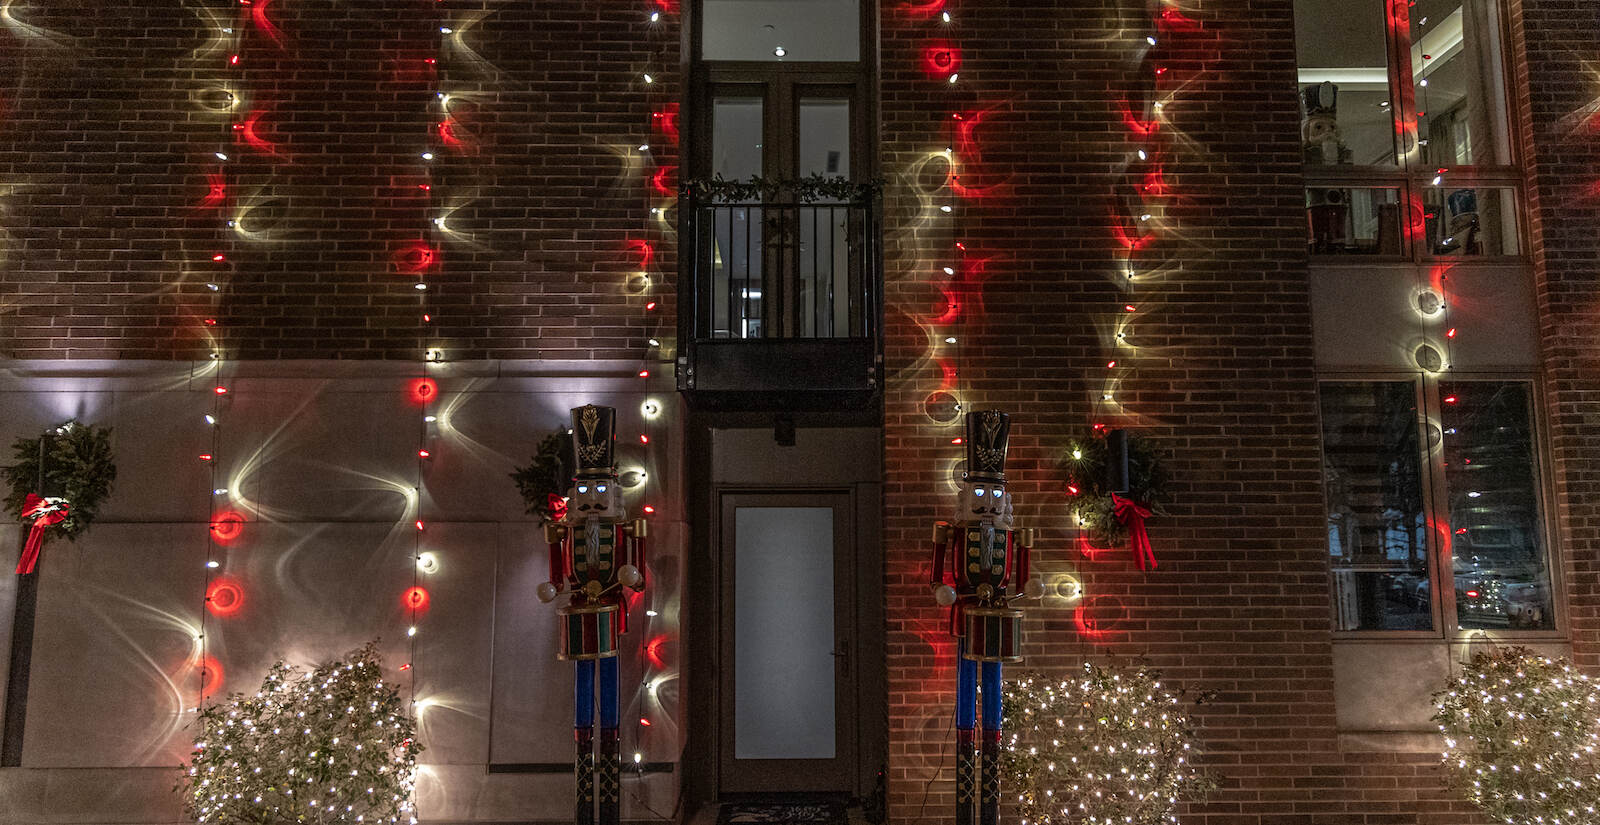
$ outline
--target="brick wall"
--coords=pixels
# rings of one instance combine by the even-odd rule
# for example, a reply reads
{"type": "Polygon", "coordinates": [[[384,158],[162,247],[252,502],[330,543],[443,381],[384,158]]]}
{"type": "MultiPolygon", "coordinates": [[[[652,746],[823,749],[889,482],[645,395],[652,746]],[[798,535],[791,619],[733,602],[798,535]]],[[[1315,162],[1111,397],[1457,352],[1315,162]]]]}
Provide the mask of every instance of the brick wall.
{"type": "Polygon", "coordinates": [[[1522,60],[1516,64],[1517,86],[1531,91],[1518,97],[1524,143],[1530,150],[1531,225],[1548,397],[1546,404],[1560,518],[1560,540],[1565,549],[1569,618],[1576,661],[1591,669],[1600,667],[1600,509],[1595,500],[1594,471],[1600,452],[1588,428],[1594,424],[1594,405],[1600,398],[1600,362],[1595,343],[1600,332],[1600,309],[1594,301],[1600,268],[1600,100],[1600,85],[1594,70],[1600,63],[1600,44],[1593,35],[1600,25],[1600,7],[1588,3],[1553,0],[1523,0],[1512,5],[1514,18],[1524,33],[1522,60]]]}
{"type": "Polygon", "coordinates": [[[921,204],[902,196],[890,208],[889,351],[887,519],[890,581],[891,805],[898,822],[948,818],[954,790],[947,780],[928,789],[933,767],[951,765],[952,652],[925,584],[927,524],[950,510],[945,461],[956,429],[936,425],[922,411],[925,397],[941,385],[940,361],[958,367],[956,387],[968,407],[997,406],[1013,413],[1010,469],[1021,523],[1042,528],[1043,570],[1076,569],[1106,614],[1126,614],[1093,641],[1074,632],[1071,606],[1031,610],[1029,667],[1065,671],[1087,655],[1145,655],[1185,687],[1219,691],[1200,716],[1210,763],[1225,782],[1221,793],[1189,822],[1302,822],[1355,802],[1335,740],[1328,597],[1299,179],[1300,152],[1290,2],[1203,5],[1201,30],[1167,37],[1166,178],[1174,190],[1162,235],[1137,256],[1151,272],[1121,291],[1113,228],[1123,174],[1137,148],[1118,106],[1136,90],[1148,21],[1143,3],[1101,2],[1009,4],[1005,15],[961,10],[952,36],[964,54],[957,90],[914,69],[933,26],[890,11],[884,15],[884,162],[891,176],[947,145],[951,111],[987,112],[962,157],[962,182],[983,194],[955,199],[954,229],[911,232],[921,204]],[[1069,436],[1086,432],[1091,421],[1140,426],[1170,449],[1179,506],[1153,529],[1161,568],[1143,576],[1120,551],[1091,564],[1074,553],[1060,462],[1069,436]],[[961,239],[970,259],[987,259],[980,285],[967,287],[966,316],[940,325],[939,260],[953,242],[961,239]],[[1115,405],[1096,405],[1110,356],[1122,362],[1115,405]],[[1125,349],[1113,349],[1111,338],[1131,300],[1138,308],[1125,349]]]}
{"type": "MultiPolygon", "coordinates": [[[[678,36],[673,17],[651,26],[645,4],[438,2],[432,0],[260,3],[260,19],[232,4],[148,0],[110,4],[47,0],[9,7],[0,56],[6,77],[0,113],[0,224],[6,233],[0,291],[0,351],[11,357],[204,358],[215,336],[228,356],[252,358],[420,358],[419,344],[443,346],[450,358],[634,358],[648,356],[647,338],[671,325],[671,297],[658,277],[646,295],[628,280],[641,270],[636,240],[661,244],[645,185],[656,166],[675,163],[672,141],[649,135],[652,111],[677,94],[669,76],[651,86],[641,72],[678,36]],[[438,249],[426,271],[433,328],[422,330],[412,248],[438,249]],[[440,92],[448,93],[453,145],[439,137],[440,92]],[[432,218],[448,214],[446,230],[430,227],[432,218]],[[206,203],[219,183],[226,198],[206,203]]],[[[661,253],[653,268],[662,273],[672,260],[661,253]]]]}
{"type": "MultiPolygon", "coordinates": [[[[1183,686],[1219,692],[1201,714],[1204,744],[1223,790],[1184,821],[1199,823],[1460,823],[1468,817],[1438,789],[1432,755],[1341,751],[1334,722],[1332,659],[1301,201],[1290,0],[1186,2],[1201,28],[1169,36],[1165,146],[1169,230],[1140,253],[1152,268],[1126,292],[1119,283],[1113,215],[1133,144],[1118,103],[1135,84],[1148,10],[1132,0],[1026,1],[995,11],[956,2],[948,29],[914,5],[883,4],[880,163],[888,182],[886,480],[891,729],[890,806],[896,822],[943,821],[950,807],[951,648],[925,586],[927,523],[947,514],[953,430],[924,413],[924,400],[948,381],[968,407],[995,405],[1013,412],[1012,472],[1022,522],[1042,529],[1042,570],[1076,570],[1114,622],[1095,640],[1077,634],[1070,607],[1032,611],[1030,667],[1065,669],[1089,655],[1145,655],[1183,686]],[[1093,421],[1141,426],[1170,449],[1179,505],[1152,528],[1162,568],[1144,576],[1116,553],[1091,563],[1074,553],[1058,462],[1067,439],[1093,421]],[[926,48],[955,44],[964,59],[956,85],[922,69],[926,48]],[[1097,404],[1108,357],[1123,364],[1116,408],[1097,404]],[[1127,301],[1138,304],[1126,349],[1111,342],[1127,301]],[[958,148],[963,196],[947,185],[946,147],[958,148]],[[950,292],[963,309],[946,321],[945,265],[962,273],[950,292]]],[[[676,156],[658,117],[681,92],[674,70],[647,89],[641,71],[678,64],[676,15],[650,26],[645,3],[280,0],[266,12],[283,45],[259,27],[246,33],[237,69],[208,41],[235,12],[219,1],[215,20],[176,0],[37,0],[11,7],[0,47],[0,355],[18,358],[201,358],[217,339],[230,357],[412,358],[436,343],[452,358],[647,358],[646,338],[671,328],[673,301],[662,278],[636,293],[640,240],[655,244],[654,272],[672,271],[670,237],[650,216],[649,176],[676,156]],[[401,254],[416,242],[438,246],[428,299],[437,326],[427,330],[401,254]],[[459,150],[437,142],[438,92],[449,92],[459,150]],[[220,112],[204,107],[208,88],[236,88],[241,106],[220,112]],[[259,110],[257,147],[231,140],[232,126],[259,110]],[[221,168],[229,208],[199,208],[221,168]],[[220,144],[234,148],[225,168],[210,157],[220,144]],[[457,35],[440,41],[439,20],[456,21],[457,35]],[[447,209],[449,232],[428,228],[447,209]]],[[[1519,99],[1533,152],[1534,235],[1551,399],[1549,410],[1577,654],[1597,668],[1596,505],[1585,503],[1597,449],[1583,435],[1596,398],[1594,274],[1600,207],[1593,193],[1600,146],[1597,9],[1581,0],[1521,0],[1512,10],[1527,39],[1519,99]]]]}

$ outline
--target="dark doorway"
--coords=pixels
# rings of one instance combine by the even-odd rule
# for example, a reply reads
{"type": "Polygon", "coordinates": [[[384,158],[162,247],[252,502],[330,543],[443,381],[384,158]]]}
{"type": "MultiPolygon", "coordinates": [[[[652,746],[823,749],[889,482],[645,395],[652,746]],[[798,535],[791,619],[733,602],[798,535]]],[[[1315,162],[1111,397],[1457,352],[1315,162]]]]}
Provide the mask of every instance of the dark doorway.
{"type": "Polygon", "coordinates": [[[793,446],[780,445],[770,429],[704,429],[700,465],[707,482],[696,519],[696,577],[690,582],[690,620],[685,633],[690,655],[690,726],[685,764],[690,800],[699,803],[751,796],[865,798],[873,794],[886,752],[886,726],[881,531],[881,431],[875,428],[799,428],[793,446]]]}

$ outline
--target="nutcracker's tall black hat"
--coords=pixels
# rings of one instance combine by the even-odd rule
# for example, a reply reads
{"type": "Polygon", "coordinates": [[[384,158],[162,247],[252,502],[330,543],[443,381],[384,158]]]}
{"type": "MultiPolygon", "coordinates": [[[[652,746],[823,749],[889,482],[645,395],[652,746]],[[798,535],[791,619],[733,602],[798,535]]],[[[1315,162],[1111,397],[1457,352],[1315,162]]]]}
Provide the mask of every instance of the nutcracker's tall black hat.
{"type": "Polygon", "coordinates": [[[967,460],[964,481],[1006,484],[1005,467],[1009,435],[1009,415],[999,410],[980,410],[967,413],[965,419],[967,460]]]}
{"type": "Polygon", "coordinates": [[[586,405],[571,410],[572,425],[571,429],[575,460],[575,480],[616,478],[615,445],[616,409],[608,406],[586,405]]]}

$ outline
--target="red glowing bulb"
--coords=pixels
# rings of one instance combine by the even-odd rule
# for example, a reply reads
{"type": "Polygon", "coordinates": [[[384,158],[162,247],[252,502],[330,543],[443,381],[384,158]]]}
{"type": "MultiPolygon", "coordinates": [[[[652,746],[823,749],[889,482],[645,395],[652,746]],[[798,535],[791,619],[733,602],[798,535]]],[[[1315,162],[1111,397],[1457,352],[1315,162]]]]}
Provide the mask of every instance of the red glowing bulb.
{"type": "Polygon", "coordinates": [[[651,723],[648,718],[640,717],[640,725],[647,727],[651,726],[651,723]]]}
{"type": "Polygon", "coordinates": [[[1070,494],[1075,496],[1080,494],[1079,488],[1073,485],[1068,485],[1067,488],[1070,494]]]}
{"type": "Polygon", "coordinates": [[[653,514],[655,511],[655,507],[647,505],[642,508],[645,514],[653,514]]]}
{"type": "Polygon", "coordinates": [[[418,456],[425,459],[431,457],[431,453],[425,449],[420,449],[418,452],[418,456]]]}
{"type": "Polygon", "coordinates": [[[1443,398],[1444,403],[1450,404],[1454,404],[1458,402],[1458,397],[1454,395],[1450,395],[1443,398]]]}
{"type": "Polygon", "coordinates": [[[411,663],[407,662],[400,666],[400,671],[409,671],[412,667],[411,663]]]}
{"type": "Polygon", "coordinates": [[[638,372],[638,377],[643,378],[648,378],[650,374],[649,370],[645,369],[638,372]]]}
{"type": "Polygon", "coordinates": [[[215,394],[219,395],[223,395],[228,393],[227,387],[222,386],[218,386],[214,388],[215,394]]]}
{"type": "Polygon", "coordinates": [[[1457,332],[1457,328],[1451,328],[1447,331],[1446,336],[1447,338],[1452,339],[1456,336],[1457,332]]]}
{"type": "Polygon", "coordinates": [[[199,460],[205,461],[209,461],[213,460],[213,456],[210,454],[199,454],[199,460]]]}
{"type": "Polygon", "coordinates": [[[244,593],[242,588],[236,583],[226,579],[217,579],[207,590],[205,600],[208,611],[217,616],[228,616],[234,614],[242,607],[244,600],[244,593]]]}
{"type": "Polygon", "coordinates": [[[960,445],[964,443],[964,438],[960,437],[956,437],[951,439],[951,443],[954,445],[960,445]]]}
{"type": "Polygon", "coordinates": [[[225,261],[225,256],[220,253],[212,255],[212,260],[215,262],[220,262],[225,261]]]}
{"type": "Polygon", "coordinates": [[[646,311],[655,311],[658,302],[653,301],[649,301],[645,306],[646,311]]]}
{"type": "Polygon", "coordinates": [[[417,612],[426,610],[431,601],[431,596],[425,588],[418,586],[413,586],[405,590],[402,596],[402,604],[409,610],[417,612]]]}
{"type": "Polygon", "coordinates": [[[1113,360],[1107,362],[1107,369],[1113,369],[1117,366],[1117,361],[1113,360]]]}
{"type": "Polygon", "coordinates": [[[420,531],[424,531],[424,522],[419,519],[415,523],[416,530],[420,531]]]}
{"type": "Polygon", "coordinates": [[[650,441],[648,434],[640,434],[639,437],[641,444],[648,444],[650,441]]]}
{"type": "Polygon", "coordinates": [[[1123,309],[1128,312],[1132,312],[1136,311],[1136,307],[1131,304],[1126,304],[1123,309]]]}
{"type": "Polygon", "coordinates": [[[215,326],[217,323],[216,319],[208,318],[203,320],[203,324],[207,326],[215,326]]]}

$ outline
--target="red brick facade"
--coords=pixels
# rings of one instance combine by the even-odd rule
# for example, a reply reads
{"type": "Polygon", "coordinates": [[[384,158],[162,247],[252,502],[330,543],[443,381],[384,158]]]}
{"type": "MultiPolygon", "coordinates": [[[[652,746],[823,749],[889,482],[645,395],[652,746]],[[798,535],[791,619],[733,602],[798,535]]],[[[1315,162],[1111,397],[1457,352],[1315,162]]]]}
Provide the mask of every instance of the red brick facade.
{"type": "MultiPolygon", "coordinates": [[[[1029,668],[1065,670],[1088,656],[1146,656],[1179,685],[1218,693],[1199,713],[1205,757],[1222,790],[1183,819],[1195,825],[1450,824],[1472,821],[1467,807],[1440,789],[1433,753],[1360,750],[1342,742],[1335,718],[1333,653],[1306,254],[1291,0],[1197,0],[1182,4],[1199,28],[1170,34],[1164,132],[1169,230],[1141,253],[1160,264],[1126,291],[1118,286],[1117,192],[1134,145],[1119,106],[1135,86],[1149,10],[1132,0],[951,5],[958,19],[947,35],[909,4],[881,8],[879,169],[886,180],[885,537],[892,822],[940,822],[950,815],[951,646],[926,584],[928,525],[946,515],[955,429],[923,412],[950,365],[963,402],[1012,412],[1011,472],[1020,523],[1040,528],[1044,572],[1075,570],[1112,618],[1097,639],[1079,633],[1070,608],[1030,610],[1029,668]],[[1091,563],[1076,553],[1059,462],[1068,439],[1094,422],[1140,426],[1169,449],[1178,505],[1151,526],[1161,568],[1142,575],[1118,552],[1091,563]],[[962,50],[959,83],[923,71],[923,50],[940,41],[962,50]],[[964,244],[959,319],[944,323],[943,273],[964,244]],[[942,151],[959,143],[965,197],[950,195],[942,151]],[[1122,361],[1115,407],[1099,403],[1108,357],[1122,361]],[[1130,300],[1139,308],[1125,348],[1112,339],[1130,300]],[[927,219],[930,197],[956,204],[947,221],[927,219]],[[951,112],[982,119],[962,138],[951,112]]],[[[41,0],[18,7],[0,42],[0,355],[10,358],[204,359],[215,336],[227,358],[418,358],[424,346],[441,346],[451,359],[648,359],[670,351],[674,299],[665,277],[640,286],[640,240],[654,250],[651,272],[672,273],[671,235],[650,211],[671,201],[651,186],[652,175],[677,163],[670,127],[683,82],[676,6],[652,26],[646,3],[308,0],[271,6],[283,45],[252,34],[234,71],[206,47],[211,24],[184,4],[143,0],[113,5],[41,0]],[[239,111],[209,112],[194,102],[213,86],[236,88],[270,150],[227,140],[239,111]],[[416,243],[437,247],[425,328],[400,254],[416,243]],[[238,145],[225,167],[226,205],[256,236],[226,230],[222,208],[204,206],[218,144],[238,145]],[[451,88],[458,148],[440,147],[437,90],[451,88]],[[482,19],[440,42],[436,8],[482,19]],[[449,233],[428,227],[449,209],[449,233]]],[[[1573,653],[1586,668],[1600,668],[1600,504],[1590,501],[1600,448],[1586,432],[1600,397],[1595,261],[1600,260],[1600,40],[1600,6],[1586,0],[1510,0],[1519,122],[1526,142],[1551,452],[1573,653]]]]}

